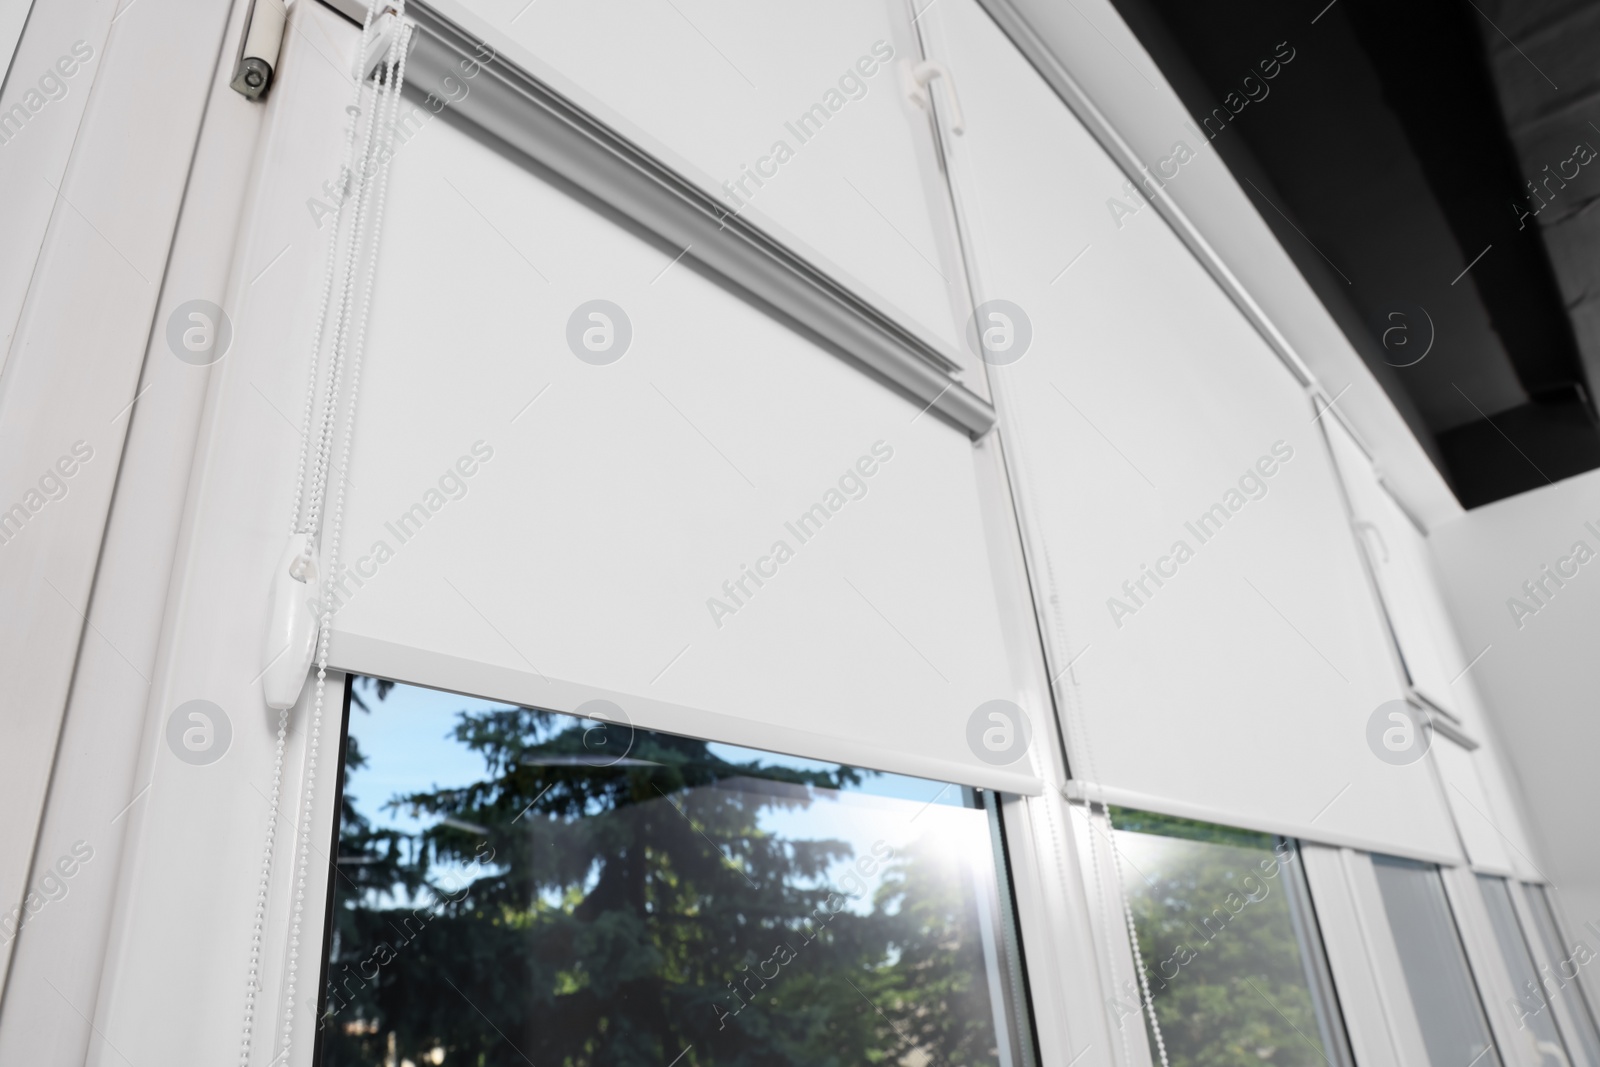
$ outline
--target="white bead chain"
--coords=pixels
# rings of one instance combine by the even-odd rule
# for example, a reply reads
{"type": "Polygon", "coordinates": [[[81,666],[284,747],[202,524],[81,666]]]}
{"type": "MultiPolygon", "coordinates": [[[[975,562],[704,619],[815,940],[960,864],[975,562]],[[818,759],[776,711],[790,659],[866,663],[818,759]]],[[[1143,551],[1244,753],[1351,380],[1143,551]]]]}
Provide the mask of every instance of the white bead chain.
{"type": "MultiPolygon", "coordinates": [[[[323,284],[317,316],[317,328],[311,346],[299,452],[296,470],[297,477],[289,532],[291,536],[301,530],[301,519],[304,509],[305,471],[308,455],[321,350],[326,333],[327,314],[331,301],[344,205],[352,189],[352,166],[359,107],[359,85],[356,99],[348,111],[351,120],[347,123],[345,154],[341,167],[338,187],[340,194],[334,217],[334,230],[328,242],[323,284]]],[[[370,10],[362,37],[364,51],[372,26],[370,10]]]]}
{"type": "Polygon", "coordinates": [[[1161,1067],[1170,1067],[1163,1036],[1151,994],[1147,972],[1143,961],[1130,901],[1123,879],[1122,860],[1115,838],[1116,831],[1112,821],[1110,805],[1106,804],[1104,808],[1115,867],[1114,873],[1119,887],[1122,907],[1135,967],[1143,999],[1143,1011],[1147,1013],[1151,1031],[1156,1045],[1161,1067]]]}
{"type": "MultiPolygon", "coordinates": [[[[254,910],[247,973],[247,986],[239,1061],[243,1067],[248,1067],[252,1049],[256,997],[260,987],[260,959],[281,800],[282,775],[288,726],[288,709],[280,711],[276,736],[272,779],[268,799],[268,820],[254,910]]],[[[347,127],[345,158],[341,170],[342,195],[335,216],[335,228],[330,236],[322,298],[319,307],[317,332],[311,353],[308,387],[297,468],[297,478],[290,530],[291,535],[301,530],[302,504],[317,375],[340,242],[343,207],[348,199],[362,88],[358,83],[347,127]]],[[[365,53],[370,41],[373,19],[370,10],[363,31],[361,53],[365,53]]],[[[308,529],[308,548],[314,532],[308,529]]]]}
{"type": "MultiPolygon", "coordinates": [[[[359,389],[361,365],[372,294],[398,105],[404,82],[405,62],[412,28],[399,24],[380,72],[363,158],[363,169],[375,164],[372,197],[363,195],[357,209],[357,220],[346,268],[347,283],[360,291],[354,321],[344,312],[337,340],[341,356],[337,373],[341,379],[345,360],[349,360],[351,381],[339,450],[338,483],[334,490],[333,522],[325,562],[322,613],[320,621],[317,681],[309,732],[292,909],[284,976],[282,1025],[279,1058],[286,1057],[292,1047],[297,989],[300,943],[309,873],[317,771],[324,710],[333,595],[338,570],[347,475],[359,389]],[[370,207],[372,222],[370,234],[365,224],[370,207]]],[[[347,310],[352,293],[348,290],[342,296],[347,310]]],[[[396,15],[403,15],[403,3],[395,5],[396,15]]],[[[321,482],[326,486],[326,467],[321,482]]]]}
{"type": "MultiPolygon", "coordinates": [[[[338,395],[342,389],[344,365],[348,342],[350,305],[362,238],[366,225],[369,200],[367,195],[373,141],[379,125],[378,108],[382,101],[382,86],[372,90],[372,112],[367,122],[360,155],[361,165],[347,199],[354,199],[355,220],[350,233],[334,333],[329,386],[326,392],[306,525],[308,546],[316,535],[326,492],[338,395]]],[[[364,30],[362,58],[369,46],[368,33],[364,30]]],[[[358,92],[365,92],[365,82],[358,78],[358,92]]],[[[373,10],[369,9],[369,24],[373,10]]]]}
{"type": "Polygon", "coordinates": [[[269,801],[269,820],[263,848],[262,872],[259,881],[253,921],[247,973],[247,987],[241,1043],[241,1064],[247,1067],[250,1055],[256,993],[259,987],[259,965],[272,858],[274,848],[288,712],[280,710],[273,773],[269,801]]]}
{"type": "MultiPolygon", "coordinates": [[[[351,388],[344,428],[330,561],[336,565],[342,525],[344,489],[359,381],[360,358],[376,265],[377,239],[400,94],[411,30],[400,23],[404,0],[392,5],[397,28],[376,86],[370,90],[371,107],[355,168],[357,134],[369,90],[362,69],[373,39],[379,6],[369,6],[357,59],[356,82],[340,178],[341,195],[330,240],[309,371],[290,533],[305,533],[307,558],[313,553],[331,458],[335,414],[350,337],[352,290],[361,289],[351,388]],[[321,353],[325,341],[330,344],[327,390],[308,500],[306,492],[306,471],[321,353]],[[369,199],[367,182],[376,164],[378,203],[363,257],[369,199]],[[342,248],[344,269],[337,316],[330,331],[329,317],[342,248]],[[364,260],[366,269],[358,287],[357,262],[364,260]]],[[[303,799],[295,892],[285,972],[282,1041],[274,1064],[288,1055],[293,1029],[295,987],[306,884],[331,624],[332,572],[326,572],[319,640],[318,677],[302,787],[303,799]]],[[[288,711],[279,714],[266,833],[252,926],[240,1054],[241,1067],[249,1067],[260,978],[260,962],[282,790],[288,711]]]]}

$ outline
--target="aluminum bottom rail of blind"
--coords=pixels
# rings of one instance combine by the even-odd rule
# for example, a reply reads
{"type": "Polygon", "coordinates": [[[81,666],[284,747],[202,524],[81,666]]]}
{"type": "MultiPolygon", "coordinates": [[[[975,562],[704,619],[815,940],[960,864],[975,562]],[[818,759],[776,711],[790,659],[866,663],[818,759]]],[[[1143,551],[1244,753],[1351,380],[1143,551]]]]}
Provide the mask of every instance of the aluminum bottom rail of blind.
{"type": "Polygon", "coordinates": [[[530,74],[485,48],[470,34],[432,8],[419,4],[407,6],[420,31],[408,63],[407,93],[449,102],[447,109],[518,150],[609,207],[693,258],[724,280],[830,344],[855,363],[878,375],[977,439],[996,422],[992,406],[951,377],[958,364],[751,223],[727,211],[711,196],[530,74]]]}

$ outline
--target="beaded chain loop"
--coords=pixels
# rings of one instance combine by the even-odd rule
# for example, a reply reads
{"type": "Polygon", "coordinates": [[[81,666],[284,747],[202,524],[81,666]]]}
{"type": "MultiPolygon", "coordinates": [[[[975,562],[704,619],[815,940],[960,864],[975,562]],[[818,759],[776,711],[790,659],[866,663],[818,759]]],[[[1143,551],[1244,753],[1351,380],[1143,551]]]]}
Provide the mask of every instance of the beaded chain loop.
{"type": "MultiPolygon", "coordinates": [[[[358,53],[354,99],[350,106],[335,225],[329,245],[309,369],[290,534],[305,536],[304,560],[309,562],[315,550],[334,449],[337,404],[349,362],[350,384],[339,449],[338,478],[320,607],[316,685],[304,768],[293,899],[283,978],[281,1024],[273,1065],[287,1060],[292,1047],[300,945],[308,874],[332,618],[333,575],[337,573],[348,466],[390,161],[394,151],[394,130],[413,28],[403,22],[403,0],[396,3],[369,6],[358,53]],[[393,30],[386,53],[372,81],[362,77],[361,67],[373,46],[381,13],[393,30]],[[329,344],[327,380],[309,485],[306,477],[323,344],[329,344]],[[335,302],[335,278],[341,282],[335,302]]],[[[260,964],[280,810],[289,710],[279,711],[265,835],[251,931],[239,1064],[250,1067],[257,998],[261,988],[260,964]]]]}

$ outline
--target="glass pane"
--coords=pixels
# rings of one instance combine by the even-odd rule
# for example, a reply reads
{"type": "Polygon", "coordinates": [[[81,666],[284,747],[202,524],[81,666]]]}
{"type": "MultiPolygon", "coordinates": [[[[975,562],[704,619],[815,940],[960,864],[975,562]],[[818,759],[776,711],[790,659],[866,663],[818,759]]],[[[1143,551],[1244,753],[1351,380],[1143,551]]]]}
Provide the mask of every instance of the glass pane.
{"type": "MultiPolygon", "coordinates": [[[[1327,1067],[1351,1062],[1293,841],[1144,813],[1113,809],[1114,833],[1156,1019],[1171,1067],[1327,1067]]],[[[1117,1015],[1138,1011],[1138,991],[1115,1002],[1117,1015]]]]}
{"type": "Polygon", "coordinates": [[[1006,951],[1009,896],[999,879],[994,831],[981,794],[960,787],[703,742],[603,722],[361,679],[353,690],[322,1027],[325,1066],[423,1064],[658,1067],[896,1064],[1027,1066],[1013,1020],[1026,1018],[1014,956],[1006,951]]]}
{"type": "Polygon", "coordinates": [[[1437,866],[1374,854],[1372,859],[1392,932],[1432,1067],[1500,1067],[1499,1054],[1494,1050],[1472,975],[1459,938],[1437,866]]]}
{"type": "Polygon", "coordinates": [[[1548,888],[1540,885],[1524,885],[1525,893],[1538,935],[1535,947],[1541,966],[1541,996],[1551,1004],[1559,999],[1567,1005],[1576,1032],[1565,1035],[1583,1054],[1573,1060],[1580,1067],[1600,1067],[1600,1037],[1591,1008],[1578,984],[1580,969],[1595,959],[1595,954],[1586,944],[1574,943],[1569,947],[1560,934],[1548,888]]]}
{"type": "Polygon", "coordinates": [[[1537,970],[1517,917],[1505,879],[1481,874],[1477,876],[1494,934],[1518,998],[1509,1007],[1519,1021],[1518,1038],[1527,1040],[1540,1067],[1566,1067],[1570,1062],[1553,1012],[1540,994],[1537,970]]]}

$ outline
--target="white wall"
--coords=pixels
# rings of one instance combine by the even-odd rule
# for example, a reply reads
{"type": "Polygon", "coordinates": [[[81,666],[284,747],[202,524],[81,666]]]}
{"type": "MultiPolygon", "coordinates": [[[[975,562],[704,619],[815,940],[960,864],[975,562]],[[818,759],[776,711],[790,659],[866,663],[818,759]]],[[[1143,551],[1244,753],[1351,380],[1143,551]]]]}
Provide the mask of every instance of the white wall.
{"type": "Polygon", "coordinates": [[[1561,890],[1573,922],[1600,918],[1600,858],[1595,821],[1600,808],[1600,605],[1600,470],[1591,472],[1471,511],[1433,531],[1430,542],[1463,644],[1472,655],[1487,649],[1471,670],[1485,696],[1541,854],[1542,873],[1561,890]],[[1552,577],[1557,568],[1577,572],[1569,578],[1552,577]],[[1533,582],[1537,601],[1523,585],[1533,582]]]}

